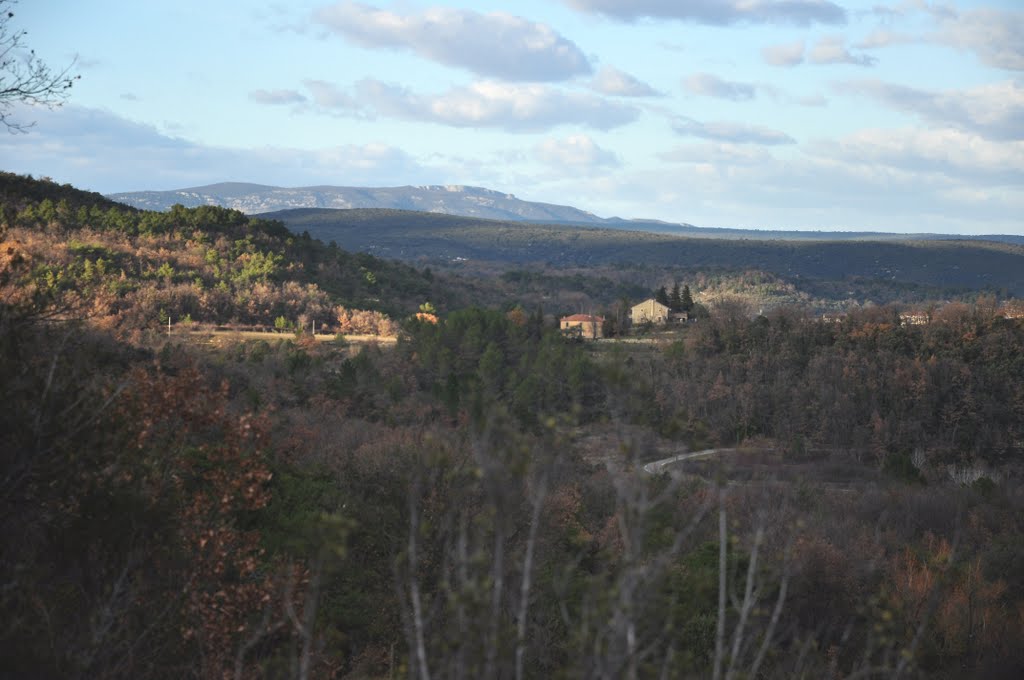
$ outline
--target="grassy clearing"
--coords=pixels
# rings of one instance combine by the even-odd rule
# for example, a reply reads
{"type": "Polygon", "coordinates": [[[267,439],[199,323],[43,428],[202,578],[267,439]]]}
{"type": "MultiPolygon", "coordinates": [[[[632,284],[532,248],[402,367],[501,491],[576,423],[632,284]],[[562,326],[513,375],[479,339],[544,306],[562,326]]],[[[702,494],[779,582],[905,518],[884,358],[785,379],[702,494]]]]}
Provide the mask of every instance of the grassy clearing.
{"type": "MultiPolygon", "coordinates": [[[[296,335],[289,333],[282,333],[259,331],[187,331],[188,336],[203,338],[232,338],[240,340],[271,340],[294,339],[296,335]]],[[[340,336],[344,342],[352,344],[374,344],[391,345],[397,342],[397,336],[351,335],[340,336]]],[[[331,342],[339,340],[339,336],[334,334],[317,334],[313,336],[302,336],[311,337],[318,342],[331,342]]]]}

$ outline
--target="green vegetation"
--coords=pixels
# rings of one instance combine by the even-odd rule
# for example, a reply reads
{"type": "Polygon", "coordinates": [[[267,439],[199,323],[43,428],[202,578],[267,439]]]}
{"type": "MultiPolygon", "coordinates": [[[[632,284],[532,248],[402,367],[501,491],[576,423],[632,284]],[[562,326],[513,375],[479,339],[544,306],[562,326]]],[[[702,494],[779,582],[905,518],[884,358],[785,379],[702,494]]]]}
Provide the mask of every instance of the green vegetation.
{"type": "MultiPolygon", "coordinates": [[[[0,564],[4,673],[14,677],[163,678],[355,678],[766,677],[1018,677],[1024,669],[1024,495],[1024,320],[1001,317],[993,300],[936,307],[921,325],[902,319],[894,306],[855,311],[832,323],[786,308],[759,315],[726,294],[708,304],[707,317],[640,338],[590,343],[564,338],[543,310],[506,303],[501,310],[458,305],[464,282],[288,235],[279,225],[215,208],[142,213],[82,205],[89,222],[41,221],[39,202],[16,196],[17,211],[0,250],[0,564]],[[232,317],[290,330],[298,310],[377,298],[376,306],[338,312],[339,323],[380,325],[393,308],[405,322],[394,347],[317,342],[304,332],[207,344],[203,338],[142,332],[172,313],[216,324],[232,317]],[[642,472],[644,463],[714,446],[727,447],[656,475],[642,472]],[[250,300],[287,294],[297,305],[249,307],[250,300]],[[208,291],[222,291],[224,307],[191,307],[208,291]]],[[[713,283],[697,275],[668,281],[665,296],[681,309],[707,290],[778,285],[776,278],[754,274],[713,283]]],[[[590,286],[590,279],[518,270],[497,281],[539,292],[546,285],[590,286]]]]}
{"type": "Polygon", "coordinates": [[[199,323],[272,327],[280,316],[293,325],[305,326],[305,320],[318,320],[321,326],[332,322],[335,305],[374,310],[400,317],[414,312],[419,302],[428,297],[446,305],[454,295],[444,282],[429,278],[412,267],[361,254],[352,254],[307,238],[294,236],[279,222],[249,218],[238,212],[210,206],[188,209],[178,206],[166,213],[137,211],[73,189],[5,173],[0,176],[0,196],[4,197],[1,225],[6,239],[35,264],[21,273],[20,288],[50,299],[55,308],[67,308],[94,318],[105,317],[111,325],[127,331],[151,327],[160,312],[174,320],[187,316],[199,323]]]}

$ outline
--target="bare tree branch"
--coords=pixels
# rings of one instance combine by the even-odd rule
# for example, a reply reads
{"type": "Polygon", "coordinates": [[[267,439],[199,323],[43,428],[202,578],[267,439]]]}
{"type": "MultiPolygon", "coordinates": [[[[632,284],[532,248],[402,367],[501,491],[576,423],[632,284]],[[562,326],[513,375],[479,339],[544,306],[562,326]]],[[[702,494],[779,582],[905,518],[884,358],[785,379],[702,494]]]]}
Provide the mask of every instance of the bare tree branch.
{"type": "Polygon", "coordinates": [[[725,487],[723,483],[719,487],[719,577],[718,608],[718,617],[716,629],[716,640],[713,679],[718,680],[721,676],[722,666],[724,659],[726,615],[727,579],[727,528],[725,504],[725,487]]]}
{"type": "Polygon", "coordinates": [[[9,24],[15,15],[12,9],[17,0],[0,0],[0,122],[12,133],[25,132],[35,123],[22,123],[10,119],[11,111],[16,103],[53,108],[61,106],[65,102],[74,83],[81,77],[73,72],[77,58],[62,70],[54,71],[27,46],[25,41],[26,31],[12,28],[9,24]]]}

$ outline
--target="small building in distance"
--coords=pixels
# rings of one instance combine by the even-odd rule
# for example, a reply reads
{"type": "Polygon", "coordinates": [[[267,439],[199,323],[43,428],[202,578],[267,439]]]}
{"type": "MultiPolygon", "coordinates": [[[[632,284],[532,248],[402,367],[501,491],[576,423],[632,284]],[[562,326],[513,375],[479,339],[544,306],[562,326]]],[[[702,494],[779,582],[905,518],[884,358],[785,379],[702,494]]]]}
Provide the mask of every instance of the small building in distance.
{"type": "Polygon", "coordinates": [[[563,333],[569,335],[577,335],[581,338],[595,340],[603,337],[603,325],[604,321],[603,317],[584,314],[577,314],[561,318],[560,323],[560,328],[563,333]]]}
{"type": "Polygon", "coordinates": [[[632,307],[630,311],[630,319],[633,325],[637,325],[645,323],[658,323],[662,324],[667,322],[671,312],[669,307],[651,298],[632,307]]]}
{"type": "Polygon", "coordinates": [[[676,312],[670,312],[666,323],[675,324],[681,324],[696,320],[696,317],[692,316],[690,312],[684,311],[680,311],[676,312]]]}

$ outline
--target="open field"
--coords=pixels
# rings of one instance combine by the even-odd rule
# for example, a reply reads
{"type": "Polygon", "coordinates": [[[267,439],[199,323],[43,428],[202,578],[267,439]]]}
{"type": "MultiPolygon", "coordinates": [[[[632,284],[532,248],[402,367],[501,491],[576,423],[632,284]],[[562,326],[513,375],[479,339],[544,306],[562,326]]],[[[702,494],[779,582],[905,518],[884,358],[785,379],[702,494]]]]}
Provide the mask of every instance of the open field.
{"type": "MultiPolygon", "coordinates": [[[[292,333],[281,333],[261,331],[250,331],[218,330],[216,331],[186,331],[188,335],[195,337],[222,338],[244,340],[265,340],[270,341],[277,340],[293,339],[297,337],[292,333]]],[[[390,345],[397,342],[397,336],[353,335],[340,336],[344,342],[352,344],[377,344],[390,345]]],[[[318,342],[330,342],[337,341],[339,336],[335,334],[322,334],[318,333],[312,338],[318,342]]],[[[172,336],[176,334],[172,331],[172,336]]]]}

